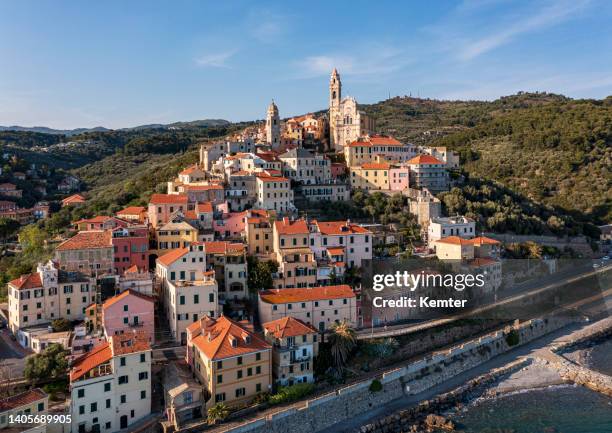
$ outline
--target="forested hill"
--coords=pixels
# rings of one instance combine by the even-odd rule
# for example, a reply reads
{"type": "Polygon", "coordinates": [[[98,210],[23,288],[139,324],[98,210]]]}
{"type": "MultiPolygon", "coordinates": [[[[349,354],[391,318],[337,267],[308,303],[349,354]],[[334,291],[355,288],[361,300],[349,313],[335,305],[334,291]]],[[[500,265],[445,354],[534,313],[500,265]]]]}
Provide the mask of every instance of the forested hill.
{"type": "Polygon", "coordinates": [[[469,176],[496,181],[534,201],[554,206],[564,210],[580,219],[584,218],[597,222],[609,222],[612,218],[612,95],[603,100],[574,100],[558,95],[542,93],[523,93],[488,102],[476,101],[440,101],[411,98],[395,98],[375,104],[362,107],[375,118],[380,131],[416,143],[445,146],[460,152],[464,170],[469,176]]]}

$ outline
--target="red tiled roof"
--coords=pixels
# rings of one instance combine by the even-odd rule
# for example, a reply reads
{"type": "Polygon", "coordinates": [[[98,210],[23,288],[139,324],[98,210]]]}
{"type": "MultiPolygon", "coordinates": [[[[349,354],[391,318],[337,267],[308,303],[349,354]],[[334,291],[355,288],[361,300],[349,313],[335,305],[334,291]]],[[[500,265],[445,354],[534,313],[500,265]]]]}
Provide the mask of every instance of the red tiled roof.
{"type": "Polygon", "coordinates": [[[139,333],[114,335],[110,337],[110,343],[112,350],[113,356],[124,355],[143,351],[150,350],[149,336],[141,332],[139,333]]]}
{"type": "Polygon", "coordinates": [[[356,141],[352,142],[347,146],[350,147],[360,147],[364,146],[368,147],[373,145],[370,142],[358,140],[356,141]]]}
{"type": "Polygon", "coordinates": [[[103,309],[107,309],[119,301],[124,299],[130,296],[134,296],[136,297],[152,303],[155,302],[153,298],[139,292],[128,289],[121,293],[112,297],[107,299],[102,306],[103,309]]]}
{"type": "Polygon", "coordinates": [[[161,204],[185,204],[188,202],[188,198],[186,195],[174,194],[152,194],[151,198],[149,203],[154,205],[161,204]]]}
{"type": "Polygon", "coordinates": [[[309,288],[293,288],[275,289],[259,292],[260,299],[264,302],[272,304],[279,304],[321,300],[352,298],[356,297],[353,291],[348,285],[338,285],[334,286],[325,286],[309,288]]]}
{"type": "Polygon", "coordinates": [[[65,204],[70,203],[81,203],[85,202],[86,199],[81,195],[79,194],[74,194],[70,196],[63,199],[62,202],[63,203],[65,204]]]}
{"type": "Polygon", "coordinates": [[[282,220],[278,220],[273,223],[278,233],[282,235],[303,234],[308,234],[309,232],[308,226],[306,220],[300,219],[292,221],[287,218],[283,218],[282,220]]]}
{"type": "Polygon", "coordinates": [[[403,144],[394,138],[392,137],[378,135],[374,135],[369,137],[369,141],[374,145],[386,145],[403,146],[403,144]]]}
{"type": "Polygon", "coordinates": [[[328,250],[329,255],[334,256],[339,255],[343,255],[345,250],[345,248],[343,247],[330,247],[326,249],[328,250]]]}
{"type": "Polygon", "coordinates": [[[81,231],[71,238],[61,243],[56,249],[60,251],[65,250],[94,249],[112,247],[112,240],[111,231],[107,230],[95,230],[91,231],[81,231]]]}
{"type": "Polygon", "coordinates": [[[29,289],[42,287],[42,282],[39,273],[34,273],[28,274],[22,275],[18,278],[9,282],[10,285],[19,290],[24,289],[29,289]]]}
{"type": "Polygon", "coordinates": [[[472,243],[470,240],[466,239],[456,236],[450,236],[439,239],[435,242],[440,243],[441,243],[457,245],[471,245],[472,243]]]}
{"type": "Polygon", "coordinates": [[[226,254],[230,253],[243,252],[245,249],[245,245],[242,243],[233,243],[226,241],[212,241],[208,242],[203,242],[205,252],[208,254],[226,254]]]}
{"type": "Polygon", "coordinates": [[[430,155],[419,155],[406,162],[409,164],[445,164],[445,163],[430,155]]]}
{"type": "Polygon", "coordinates": [[[259,179],[266,182],[279,182],[288,181],[288,179],[284,177],[277,176],[273,176],[265,173],[259,173],[255,176],[259,179]]]}
{"type": "Polygon", "coordinates": [[[471,239],[471,241],[475,246],[490,245],[498,245],[501,243],[500,242],[494,239],[489,238],[487,237],[482,236],[471,239]]]}
{"type": "Polygon", "coordinates": [[[199,170],[199,168],[196,163],[196,165],[191,166],[183,170],[178,174],[182,175],[188,175],[196,171],[197,170],[199,170]]]}
{"type": "Polygon", "coordinates": [[[0,412],[11,410],[24,406],[29,405],[39,400],[46,398],[47,394],[39,388],[35,388],[30,390],[29,390],[0,400],[0,412]]]}
{"type": "Polygon", "coordinates": [[[184,255],[189,252],[189,248],[178,248],[168,252],[160,257],[157,258],[157,262],[167,266],[173,263],[184,255]]]}
{"type": "Polygon", "coordinates": [[[256,334],[247,329],[240,324],[224,316],[214,319],[207,316],[189,326],[187,329],[192,335],[200,330],[201,334],[196,336],[192,341],[194,345],[207,359],[212,360],[222,359],[271,349],[271,345],[256,334]],[[235,347],[231,345],[233,340],[235,347]]]}
{"type": "Polygon", "coordinates": [[[201,213],[212,213],[213,211],[213,207],[211,202],[204,202],[200,203],[197,203],[195,207],[196,208],[196,212],[201,213]]]}
{"type": "Polygon", "coordinates": [[[106,342],[95,347],[89,352],[78,358],[74,362],[70,372],[70,381],[72,382],[83,376],[92,369],[112,359],[112,352],[110,343],[106,342]]]}
{"type": "Polygon", "coordinates": [[[367,234],[371,232],[365,228],[347,221],[327,221],[323,222],[314,220],[313,222],[318,228],[319,232],[325,235],[332,235],[355,234],[367,234]]]}
{"type": "Polygon", "coordinates": [[[113,217],[100,215],[87,219],[82,219],[75,222],[73,224],[91,223],[95,224],[96,223],[103,223],[111,219],[113,217]]]}
{"type": "Polygon", "coordinates": [[[300,320],[289,316],[262,324],[263,328],[270,333],[276,338],[283,338],[318,333],[312,326],[306,324],[300,320]]]}
{"type": "Polygon", "coordinates": [[[129,206],[131,207],[127,207],[116,213],[118,215],[138,215],[138,216],[146,211],[147,210],[143,207],[139,206],[129,206]]]}
{"type": "Polygon", "coordinates": [[[389,170],[390,168],[390,164],[386,163],[365,163],[361,165],[361,168],[367,170],[389,170]]]}

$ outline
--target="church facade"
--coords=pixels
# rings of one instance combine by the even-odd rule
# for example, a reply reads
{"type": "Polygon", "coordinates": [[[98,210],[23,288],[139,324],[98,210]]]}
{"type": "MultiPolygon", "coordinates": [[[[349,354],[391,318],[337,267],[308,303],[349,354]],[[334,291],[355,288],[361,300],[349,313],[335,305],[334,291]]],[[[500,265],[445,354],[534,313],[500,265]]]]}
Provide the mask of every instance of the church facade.
{"type": "Polygon", "coordinates": [[[335,67],[331,75],[329,87],[329,117],[330,147],[334,150],[341,151],[345,145],[357,140],[360,137],[374,132],[375,127],[374,120],[362,111],[358,109],[357,102],[354,97],[349,97],[342,99],[342,86],[340,76],[335,67]]]}

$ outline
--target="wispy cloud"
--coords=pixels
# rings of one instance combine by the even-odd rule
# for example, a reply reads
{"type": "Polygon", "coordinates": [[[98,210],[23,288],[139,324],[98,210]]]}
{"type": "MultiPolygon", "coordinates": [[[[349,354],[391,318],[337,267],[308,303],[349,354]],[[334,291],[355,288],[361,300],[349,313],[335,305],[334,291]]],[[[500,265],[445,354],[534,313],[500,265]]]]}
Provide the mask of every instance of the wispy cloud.
{"type": "Polygon", "coordinates": [[[546,28],[560,24],[573,18],[590,3],[590,0],[570,0],[554,3],[542,8],[534,14],[530,13],[522,16],[517,16],[509,22],[504,24],[499,24],[501,30],[477,39],[468,40],[458,51],[458,59],[465,61],[471,60],[496,48],[511,42],[515,38],[527,33],[540,31],[546,28]]]}
{"type": "Polygon", "coordinates": [[[256,9],[250,12],[247,18],[247,26],[251,35],[260,42],[265,43],[276,43],[283,37],[287,30],[286,24],[290,19],[286,16],[274,11],[256,9]]]}
{"type": "Polygon", "coordinates": [[[343,74],[357,76],[366,76],[387,74],[396,71],[400,69],[410,62],[410,60],[403,51],[388,45],[373,45],[365,48],[360,45],[360,49],[358,53],[335,53],[315,55],[308,56],[294,62],[297,78],[312,78],[329,74],[335,66],[343,74]]]}
{"type": "Polygon", "coordinates": [[[202,67],[223,68],[232,68],[227,62],[236,54],[237,50],[232,48],[231,50],[203,55],[195,59],[194,60],[197,65],[202,67]]]}

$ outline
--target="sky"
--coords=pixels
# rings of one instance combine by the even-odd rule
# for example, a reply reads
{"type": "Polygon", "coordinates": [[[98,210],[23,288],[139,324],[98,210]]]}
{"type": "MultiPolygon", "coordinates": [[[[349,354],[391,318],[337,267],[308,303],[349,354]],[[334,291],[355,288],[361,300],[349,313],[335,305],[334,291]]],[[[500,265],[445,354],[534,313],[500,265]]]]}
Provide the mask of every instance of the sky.
{"type": "Polygon", "coordinates": [[[212,118],[234,121],[262,119],[272,98],[277,103],[282,118],[327,108],[329,75],[334,66],[340,70],[344,95],[355,96],[360,103],[373,103],[393,96],[410,95],[428,98],[491,100],[520,91],[549,91],[577,98],[603,98],[612,94],[612,0],[511,1],[507,0],[421,1],[310,1],[306,3],[259,1],[123,1],[85,2],[81,1],[22,0],[0,2],[0,125],[42,126],[65,128],[104,126],[111,128],[212,118]]]}

